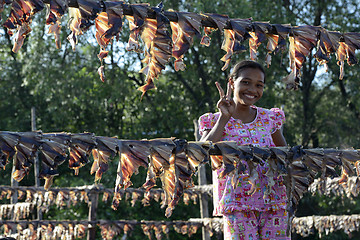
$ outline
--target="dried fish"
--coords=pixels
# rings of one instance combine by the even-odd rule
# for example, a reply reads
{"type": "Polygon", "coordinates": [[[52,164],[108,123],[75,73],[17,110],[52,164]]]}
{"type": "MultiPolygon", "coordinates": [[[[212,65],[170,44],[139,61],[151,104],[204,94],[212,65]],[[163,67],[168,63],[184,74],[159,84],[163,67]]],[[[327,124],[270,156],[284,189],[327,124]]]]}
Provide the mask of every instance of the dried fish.
{"type": "Polygon", "coordinates": [[[251,31],[248,33],[252,36],[251,37],[249,40],[250,55],[250,59],[254,60],[255,62],[257,59],[257,50],[261,43],[265,41],[267,39],[267,35],[271,30],[271,26],[269,22],[252,22],[252,31],[251,31]]]}
{"type": "Polygon", "coordinates": [[[172,40],[170,34],[168,30],[169,21],[162,12],[162,2],[156,7],[152,8],[156,15],[156,19],[146,19],[143,27],[141,33],[141,38],[145,44],[145,57],[142,61],[146,66],[139,71],[146,75],[146,84],[138,88],[142,93],[142,97],[148,90],[156,88],[154,84],[153,80],[158,78],[161,70],[165,69],[165,64],[169,63],[172,53],[172,40]]]}
{"type": "Polygon", "coordinates": [[[224,40],[221,47],[222,50],[226,51],[226,53],[220,60],[225,62],[224,66],[222,67],[222,71],[225,71],[228,67],[230,63],[232,55],[239,52],[246,50],[246,49],[242,44],[245,40],[251,37],[248,30],[250,30],[252,27],[251,23],[251,19],[230,19],[229,21],[232,28],[233,29],[224,29],[224,40]]]}
{"type": "Polygon", "coordinates": [[[60,34],[61,28],[61,19],[65,12],[68,8],[67,3],[66,1],[56,0],[50,0],[49,3],[49,9],[47,19],[45,24],[50,25],[48,33],[50,34],[53,33],[55,38],[56,47],[58,50],[61,46],[60,34]]]}
{"type": "Polygon", "coordinates": [[[211,39],[209,35],[213,31],[218,30],[222,32],[225,26],[226,26],[229,19],[230,18],[226,15],[216,14],[210,13],[202,13],[201,15],[206,17],[208,21],[212,22],[213,24],[217,26],[217,30],[216,28],[208,27],[204,27],[204,35],[201,40],[201,44],[206,46],[210,46],[210,43],[211,39]]]}
{"type": "Polygon", "coordinates": [[[140,45],[138,41],[140,34],[140,32],[148,15],[147,14],[148,9],[149,5],[148,3],[144,4],[131,4],[130,6],[133,12],[133,16],[126,15],[126,19],[127,19],[129,23],[130,33],[129,40],[126,49],[127,50],[129,51],[142,52],[140,45]]]}
{"type": "Polygon", "coordinates": [[[30,24],[32,20],[31,17],[36,13],[44,8],[44,3],[40,0],[15,0],[12,1],[10,14],[6,21],[5,20],[4,26],[8,29],[8,33],[11,37],[13,34],[12,30],[17,29],[17,33],[15,34],[14,41],[14,45],[12,51],[17,53],[22,46],[26,37],[31,31],[30,24]]]}
{"type": "Polygon", "coordinates": [[[99,182],[102,176],[102,174],[108,170],[108,164],[111,158],[114,158],[118,150],[118,144],[119,140],[117,138],[101,137],[96,137],[96,148],[92,149],[92,153],[94,160],[90,173],[92,174],[96,172],[95,178],[95,182],[99,182]]]}
{"type": "Polygon", "coordinates": [[[75,175],[78,175],[79,169],[87,163],[90,162],[88,158],[93,148],[96,146],[95,135],[91,133],[82,133],[80,134],[72,134],[71,137],[71,142],[69,147],[70,149],[69,168],[74,169],[75,171],[75,175]]]}
{"type": "Polygon", "coordinates": [[[172,31],[172,40],[173,44],[172,55],[175,59],[174,66],[176,71],[184,71],[186,66],[183,62],[183,58],[185,53],[186,53],[193,43],[193,36],[200,36],[201,18],[200,14],[185,12],[175,12],[178,18],[178,22],[170,22],[171,27],[172,31]]]}
{"type": "Polygon", "coordinates": [[[312,50],[317,44],[317,33],[320,27],[308,26],[299,26],[291,28],[289,35],[289,40],[290,44],[289,49],[289,53],[290,65],[291,73],[285,78],[283,80],[286,84],[286,89],[294,89],[294,90],[298,89],[301,74],[300,70],[307,57],[312,50]]]}

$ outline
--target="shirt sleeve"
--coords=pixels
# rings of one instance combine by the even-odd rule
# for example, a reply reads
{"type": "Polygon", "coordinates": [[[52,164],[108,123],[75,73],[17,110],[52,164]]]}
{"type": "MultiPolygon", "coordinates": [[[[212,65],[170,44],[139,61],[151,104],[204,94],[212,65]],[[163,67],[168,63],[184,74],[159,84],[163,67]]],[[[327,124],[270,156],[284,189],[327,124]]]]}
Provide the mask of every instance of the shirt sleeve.
{"type": "Polygon", "coordinates": [[[272,124],[271,133],[272,134],[276,132],[276,131],[282,127],[285,121],[285,115],[283,111],[281,109],[277,108],[272,108],[271,110],[270,108],[269,116],[272,124]]]}
{"type": "Polygon", "coordinates": [[[199,132],[201,136],[202,136],[205,130],[211,130],[214,126],[216,122],[217,118],[216,118],[215,114],[211,113],[207,113],[201,116],[200,117],[198,121],[199,123],[199,132]]]}

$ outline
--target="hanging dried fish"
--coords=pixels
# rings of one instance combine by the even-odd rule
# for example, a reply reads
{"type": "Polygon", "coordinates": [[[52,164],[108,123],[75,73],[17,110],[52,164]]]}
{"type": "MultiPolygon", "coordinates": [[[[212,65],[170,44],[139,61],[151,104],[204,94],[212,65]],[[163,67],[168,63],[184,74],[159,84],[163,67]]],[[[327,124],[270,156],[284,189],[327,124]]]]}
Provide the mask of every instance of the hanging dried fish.
{"type": "MultiPolygon", "coordinates": [[[[269,22],[252,22],[252,29],[253,30],[248,33],[252,36],[249,40],[250,59],[256,62],[257,58],[257,50],[261,43],[266,41],[265,40],[267,39],[267,35],[271,30],[271,26],[269,22]]],[[[273,36],[273,41],[275,40],[274,37],[276,36],[273,36]]]]}
{"type": "Polygon", "coordinates": [[[212,31],[219,30],[221,33],[225,27],[226,26],[229,19],[230,18],[226,15],[217,14],[209,13],[204,13],[200,15],[207,17],[206,18],[209,22],[213,23],[213,25],[217,26],[217,29],[212,27],[204,27],[204,35],[201,40],[201,44],[206,46],[210,46],[210,43],[211,39],[209,35],[210,35],[212,31]]]}
{"type": "Polygon", "coordinates": [[[141,229],[142,227],[143,232],[148,238],[150,240],[152,239],[152,235],[150,231],[152,228],[152,224],[141,224],[141,229]]]}
{"type": "Polygon", "coordinates": [[[67,152],[70,142],[70,136],[65,133],[48,133],[42,135],[41,144],[39,148],[40,151],[39,158],[41,161],[41,169],[39,177],[45,179],[45,183],[44,187],[47,191],[51,187],[54,177],[58,175],[57,167],[63,163],[68,155],[67,152]]]}
{"type": "Polygon", "coordinates": [[[307,57],[312,50],[317,44],[317,33],[320,27],[308,26],[299,26],[291,28],[289,35],[289,40],[290,44],[289,49],[289,53],[290,65],[291,73],[286,77],[282,80],[286,83],[286,89],[294,89],[294,90],[298,89],[301,74],[300,70],[307,57]]]}
{"type": "Polygon", "coordinates": [[[147,169],[148,163],[148,159],[147,159],[150,154],[149,144],[148,141],[134,141],[128,140],[126,141],[121,141],[120,145],[119,150],[120,159],[118,165],[116,182],[115,187],[115,195],[114,193],[112,208],[116,209],[119,204],[120,199],[121,201],[120,189],[123,188],[125,189],[132,185],[132,182],[130,180],[131,176],[138,173],[138,167],[142,166],[147,169]]]}
{"type": "Polygon", "coordinates": [[[176,146],[173,141],[173,139],[155,139],[149,141],[150,145],[150,158],[147,176],[146,181],[143,186],[148,192],[154,185],[155,187],[156,178],[160,178],[162,183],[162,187],[165,193],[165,198],[162,207],[168,205],[173,198],[172,194],[175,192],[177,180],[175,170],[175,157],[173,151],[176,146]]]}
{"type": "Polygon", "coordinates": [[[201,22],[201,18],[202,18],[199,14],[186,12],[175,12],[178,18],[178,22],[170,22],[171,27],[172,31],[172,41],[173,43],[172,56],[176,59],[174,63],[174,67],[176,71],[184,71],[186,66],[183,61],[184,54],[186,53],[193,43],[193,36],[201,36],[200,32],[201,22]]]}
{"type": "Polygon", "coordinates": [[[232,28],[233,29],[224,29],[224,40],[221,47],[222,50],[226,51],[226,53],[220,60],[225,62],[224,66],[222,67],[222,71],[225,71],[228,67],[230,63],[232,55],[239,52],[246,50],[246,49],[242,44],[245,40],[251,37],[248,31],[252,29],[251,20],[252,19],[230,19],[229,21],[232,28]]]}
{"type": "Polygon", "coordinates": [[[314,56],[319,63],[321,65],[325,65],[327,72],[328,66],[327,68],[327,64],[330,59],[330,55],[331,53],[335,53],[339,46],[339,43],[336,41],[332,41],[332,38],[330,38],[328,33],[327,30],[321,27],[319,30],[317,34],[318,35],[317,44],[316,48],[317,50],[314,56]]]}
{"type": "Polygon", "coordinates": [[[360,175],[359,172],[358,172],[356,167],[360,160],[360,154],[355,150],[342,150],[340,156],[338,157],[340,157],[342,164],[342,173],[341,178],[339,181],[339,183],[347,183],[348,177],[349,176],[355,175],[355,172],[359,178],[360,175]]]}
{"type": "Polygon", "coordinates": [[[222,142],[218,142],[216,143],[216,147],[221,151],[222,155],[222,165],[223,167],[219,174],[219,178],[223,179],[231,173],[232,177],[232,179],[236,179],[238,178],[237,171],[234,171],[237,165],[240,160],[239,156],[240,157],[241,153],[236,142],[231,142],[226,141],[222,142]]]}
{"type": "Polygon", "coordinates": [[[75,175],[78,175],[79,169],[87,163],[90,162],[88,158],[92,150],[96,145],[95,136],[93,133],[82,133],[80,134],[72,134],[71,137],[70,149],[69,168],[76,170],[75,171],[75,175]]]}
{"type": "Polygon", "coordinates": [[[61,19],[64,14],[68,8],[67,3],[66,1],[56,0],[50,0],[49,3],[49,8],[46,23],[48,25],[50,25],[48,33],[50,34],[53,33],[55,38],[56,47],[58,50],[61,46],[60,34],[61,28],[61,19]]]}
{"type": "Polygon", "coordinates": [[[100,53],[97,55],[102,65],[98,68],[98,72],[102,81],[105,82],[105,76],[104,72],[103,59],[107,57],[108,53],[106,50],[107,45],[108,45],[116,35],[117,39],[122,28],[123,10],[122,2],[105,2],[106,12],[102,12],[95,18],[96,35],[95,35],[98,43],[100,46],[100,53]]]}
{"type": "Polygon", "coordinates": [[[175,188],[171,191],[172,199],[168,204],[168,207],[166,208],[165,215],[166,217],[170,217],[173,210],[179,201],[181,196],[183,195],[184,190],[194,186],[193,182],[192,177],[199,165],[208,161],[209,155],[208,151],[203,148],[207,146],[209,150],[211,143],[206,142],[198,144],[194,142],[187,142],[184,140],[174,140],[176,147],[173,149],[172,158],[174,158],[175,175],[174,183],[175,181],[175,188]]]}
{"type": "Polygon", "coordinates": [[[5,20],[4,26],[8,29],[8,33],[10,36],[14,35],[12,31],[16,29],[17,31],[14,38],[14,45],[12,51],[17,53],[22,46],[26,37],[31,31],[30,24],[32,20],[31,17],[36,13],[41,10],[45,7],[43,1],[39,0],[14,0],[11,5],[11,9],[10,14],[6,21],[5,20]]]}
{"type": "Polygon", "coordinates": [[[1,163],[0,167],[5,168],[5,167],[9,160],[9,158],[13,158],[13,157],[15,154],[15,147],[18,143],[19,137],[19,135],[15,133],[7,132],[1,131],[3,132],[0,132],[0,150],[1,163]]]}
{"type": "Polygon", "coordinates": [[[146,84],[138,88],[142,93],[142,97],[148,90],[156,88],[153,82],[153,80],[158,78],[161,70],[165,69],[165,65],[169,62],[172,54],[172,40],[170,34],[168,30],[169,21],[162,12],[163,6],[161,2],[157,7],[153,7],[152,9],[156,15],[156,19],[146,19],[141,34],[141,38],[145,44],[145,58],[141,61],[147,65],[139,71],[146,75],[146,84]]]}
{"type": "Polygon", "coordinates": [[[29,172],[32,165],[36,156],[36,153],[40,143],[39,141],[41,137],[41,133],[37,132],[25,132],[27,133],[23,133],[19,134],[20,138],[18,140],[18,144],[14,147],[16,151],[14,158],[15,166],[15,170],[12,175],[15,180],[20,181],[24,178],[25,175],[29,172]]]}
{"type": "Polygon", "coordinates": [[[92,153],[94,160],[90,173],[92,174],[96,172],[95,178],[95,182],[99,182],[102,176],[102,174],[108,170],[108,164],[111,158],[114,158],[116,153],[118,152],[118,144],[119,140],[117,138],[101,137],[96,137],[96,144],[97,142],[96,148],[92,149],[92,153]]]}
{"type": "Polygon", "coordinates": [[[265,58],[265,61],[268,68],[270,64],[271,65],[272,56],[270,55],[273,53],[275,54],[280,51],[282,52],[285,50],[286,46],[286,40],[288,36],[289,32],[291,28],[290,24],[273,24],[270,26],[270,30],[266,34],[268,41],[266,48],[268,50],[267,54],[265,58]]]}
{"type": "Polygon", "coordinates": [[[329,32],[329,36],[332,41],[336,43],[337,48],[335,53],[338,61],[337,63],[340,67],[340,71],[339,80],[343,79],[344,69],[344,61],[347,60],[349,66],[350,65],[351,66],[357,63],[358,61],[355,56],[355,50],[360,48],[360,38],[359,34],[355,33],[346,33],[342,34],[338,32],[329,32]]]}
{"type": "Polygon", "coordinates": [[[145,20],[148,17],[147,12],[150,5],[147,3],[143,3],[145,4],[131,4],[130,6],[132,10],[133,14],[133,16],[126,15],[126,19],[127,19],[129,23],[130,33],[129,40],[127,45],[126,50],[130,51],[134,51],[140,53],[142,52],[140,45],[138,41],[142,27],[143,27],[145,20]]]}
{"type": "Polygon", "coordinates": [[[76,46],[78,42],[78,36],[81,35],[88,30],[92,23],[90,20],[94,20],[99,12],[101,12],[102,9],[99,2],[88,0],[78,0],[78,2],[79,8],[74,8],[70,7],[69,10],[69,14],[70,20],[68,25],[71,31],[71,33],[67,38],[71,45],[73,50],[75,51],[76,46]]]}

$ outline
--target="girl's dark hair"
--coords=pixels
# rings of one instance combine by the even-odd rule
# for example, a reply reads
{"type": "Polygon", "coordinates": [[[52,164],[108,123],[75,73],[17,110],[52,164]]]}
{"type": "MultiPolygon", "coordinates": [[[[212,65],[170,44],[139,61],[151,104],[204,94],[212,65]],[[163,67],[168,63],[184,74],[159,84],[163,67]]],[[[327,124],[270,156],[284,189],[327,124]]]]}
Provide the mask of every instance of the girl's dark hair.
{"type": "Polygon", "coordinates": [[[242,71],[247,68],[259,69],[264,75],[264,83],[265,81],[265,71],[262,65],[257,62],[249,60],[244,60],[242,61],[237,63],[233,68],[229,77],[233,79],[234,80],[236,80],[242,71]]]}

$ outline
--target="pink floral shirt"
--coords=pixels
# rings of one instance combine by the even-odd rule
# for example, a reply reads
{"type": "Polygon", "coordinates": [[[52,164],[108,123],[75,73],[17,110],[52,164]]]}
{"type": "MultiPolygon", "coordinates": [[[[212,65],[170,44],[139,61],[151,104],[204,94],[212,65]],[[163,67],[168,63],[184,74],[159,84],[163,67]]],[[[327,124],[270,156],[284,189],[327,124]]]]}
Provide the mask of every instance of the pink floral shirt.
{"type": "MultiPolygon", "coordinates": [[[[267,176],[265,175],[269,166],[265,163],[262,167],[260,164],[256,167],[259,177],[255,182],[256,190],[251,196],[247,194],[251,186],[247,180],[249,175],[241,174],[239,184],[234,190],[231,183],[231,177],[227,177],[223,179],[218,179],[219,170],[213,172],[213,192],[214,210],[213,215],[220,216],[225,213],[229,213],[235,211],[253,210],[262,211],[286,209],[286,190],[281,177],[274,177],[275,185],[272,187],[273,191],[268,195],[263,195],[267,185],[267,176]]],[[[251,106],[257,110],[257,114],[254,120],[249,123],[242,123],[242,121],[231,117],[225,127],[221,141],[235,141],[240,145],[250,145],[262,147],[276,147],[271,136],[276,130],[280,129],[285,120],[285,116],[283,111],[277,108],[267,109],[251,106]]],[[[206,113],[199,118],[199,130],[201,135],[207,130],[212,129],[219,117],[220,113],[206,113]]]]}

